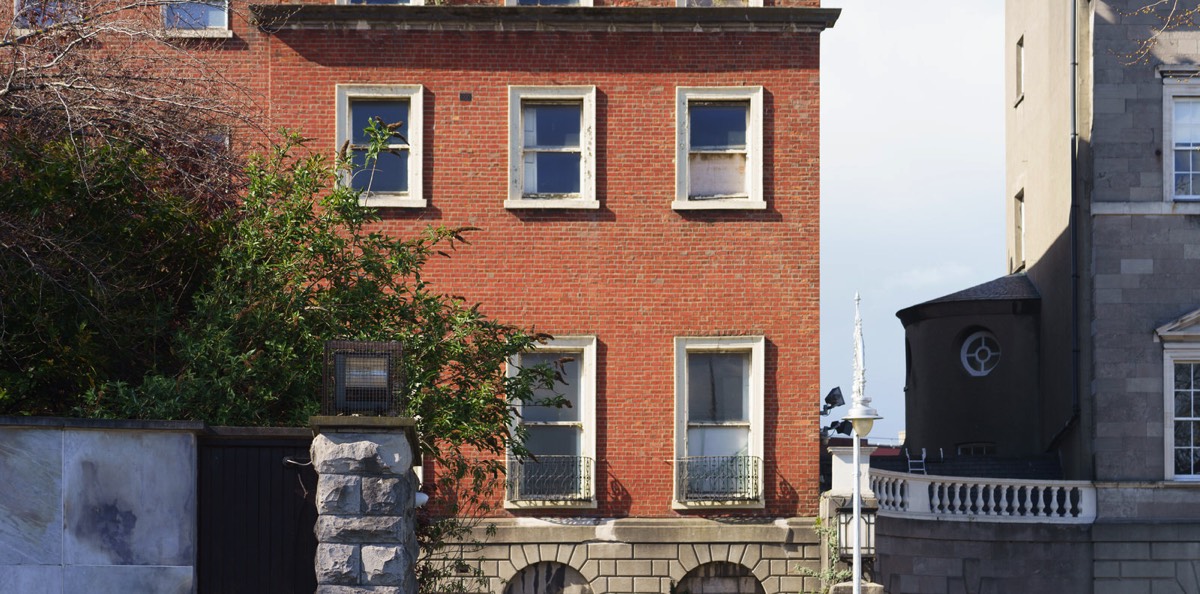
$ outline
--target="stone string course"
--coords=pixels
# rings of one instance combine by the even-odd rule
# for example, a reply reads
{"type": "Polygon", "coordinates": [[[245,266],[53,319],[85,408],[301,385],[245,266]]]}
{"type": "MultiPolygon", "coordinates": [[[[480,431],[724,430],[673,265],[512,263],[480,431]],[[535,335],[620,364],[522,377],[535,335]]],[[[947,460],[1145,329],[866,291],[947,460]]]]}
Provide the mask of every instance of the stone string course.
{"type": "Polygon", "coordinates": [[[820,548],[810,519],[766,520],[761,524],[729,524],[696,518],[662,519],[600,520],[593,526],[562,525],[550,520],[520,518],[497,521],[497,534],[489,540],[473,561],[489,580],[489,591],[499,593],[524,568],[546,561],[561,563],[578,570],[596,594],[669,593],[693,569],[712,562],[730,562],[749,569],[768,594],[820,591],[819,580],[801,575],[800,568],[820,569],[820,548]]]}

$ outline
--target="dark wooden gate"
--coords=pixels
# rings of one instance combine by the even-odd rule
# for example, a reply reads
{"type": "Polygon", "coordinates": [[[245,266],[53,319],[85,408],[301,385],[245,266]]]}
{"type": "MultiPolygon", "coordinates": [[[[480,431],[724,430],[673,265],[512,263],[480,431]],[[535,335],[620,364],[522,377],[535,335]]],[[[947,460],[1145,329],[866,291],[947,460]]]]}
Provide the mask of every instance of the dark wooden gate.
{"type": "Polygon", "coordinates": [[[198,537],[197,584],[199,594],[310,594],[316,590],[314,564],[316,541],[313,531],[316,519],[315,496],[317,477],[309,462],[309,449],[313,438],[307,430],[238,430],[221,430],[200,439],[198,469],[198,537]]]}

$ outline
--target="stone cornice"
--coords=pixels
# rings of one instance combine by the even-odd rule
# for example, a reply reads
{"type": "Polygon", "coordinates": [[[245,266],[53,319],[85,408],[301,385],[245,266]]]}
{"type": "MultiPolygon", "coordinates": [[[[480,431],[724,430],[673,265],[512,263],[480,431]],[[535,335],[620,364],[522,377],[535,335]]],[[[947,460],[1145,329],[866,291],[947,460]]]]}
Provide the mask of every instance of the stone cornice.
{"type": "Polygon", "coordinates": [[[310,4],[250,4],[250,10],[256,25],[268,32],[292,29],[482,31],[615,32],[818,32],[834,26],[841,9],[800,7],[721,7],[715,8],[641,7],[468,6],[346,5],[310,4]]]}

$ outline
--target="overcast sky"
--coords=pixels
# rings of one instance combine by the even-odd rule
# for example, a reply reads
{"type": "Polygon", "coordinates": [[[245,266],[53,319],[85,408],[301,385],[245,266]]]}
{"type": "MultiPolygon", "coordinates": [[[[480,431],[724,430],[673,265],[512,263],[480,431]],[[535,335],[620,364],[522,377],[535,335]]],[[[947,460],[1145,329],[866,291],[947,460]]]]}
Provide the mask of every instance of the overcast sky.
{"type": "MultiPolygon", "coordinates": [[[[840,385],[849,404],[853,377],[854,293],[860,292],[866,349],[867,395],[883,417],[870,437],[893,438],[904,428],[904,341],[897,310],[1005,275],[1004,202],[1003,0],[824,0],[823,6],[844,9],[835,27],[822,33],[821,86],[822,188],[821,207],[821,396],[840,385]]],[[[821,421],[826,425],[846,412],[843,406],[821,421]]]]}

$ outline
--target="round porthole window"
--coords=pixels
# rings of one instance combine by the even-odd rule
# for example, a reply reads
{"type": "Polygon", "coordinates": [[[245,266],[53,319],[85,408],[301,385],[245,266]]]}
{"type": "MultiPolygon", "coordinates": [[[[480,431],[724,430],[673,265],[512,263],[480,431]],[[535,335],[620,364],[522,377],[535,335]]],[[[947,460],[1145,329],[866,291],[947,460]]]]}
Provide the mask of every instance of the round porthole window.
{"type": "Polygon", "coordinates": [[[978,377],[986,376],[995,368],[999,361],[1001,352],[998,341],[994,335],[987,331],[978,331],[971,334],[963,341],[960,352],[961,362],[964,368],[970,375],[978,377]]]}

